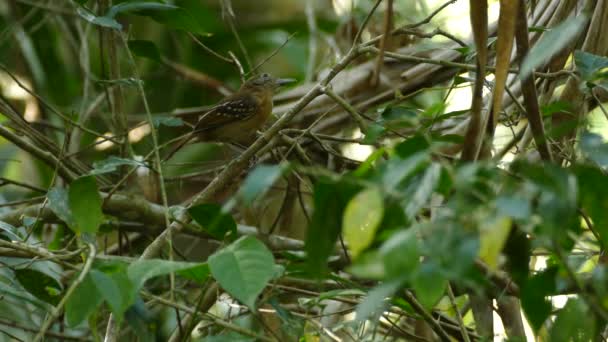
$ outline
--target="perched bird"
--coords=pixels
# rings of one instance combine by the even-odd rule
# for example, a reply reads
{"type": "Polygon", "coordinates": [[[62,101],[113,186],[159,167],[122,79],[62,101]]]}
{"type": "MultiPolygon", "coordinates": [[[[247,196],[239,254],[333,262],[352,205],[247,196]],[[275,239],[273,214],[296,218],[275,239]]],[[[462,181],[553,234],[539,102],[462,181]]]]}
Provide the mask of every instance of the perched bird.
{"type": "Polygon", "coordinates": [[[199,116],[198,120],[193,129],[171,152],[164,160],[169,159],[175,152],[192,139],[197,138],[201,141],[220,142],[232,143],[241,146],[245,146],[255,138],[256,133],[268,119],[272,112],[273,103],[272,98],[275,90],[282,85],[290,83],[296,80],[276,78],[267,73],[263,73],[247,80],[238,91],[222,100],[207,112],[199,116]]]}

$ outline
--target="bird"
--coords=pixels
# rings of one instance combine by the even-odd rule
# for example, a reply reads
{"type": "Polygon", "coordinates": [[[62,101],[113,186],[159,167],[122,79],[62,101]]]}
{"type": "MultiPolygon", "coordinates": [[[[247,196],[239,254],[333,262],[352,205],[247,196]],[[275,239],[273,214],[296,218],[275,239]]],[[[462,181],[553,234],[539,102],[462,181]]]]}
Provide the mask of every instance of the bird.
{"type": "Polygon", "coordinates": [[[230,143],[244,148],[255,137],[257,132],[265,123],[272,113],[273,103],[272,97],[277,88],[296,81],[289,78],[276,78],[267,72],[252,77],[245,81],[237,92],[228,96],[199,117],[191,132],[185,137],[178,144],[163,160],[167,160],[189,141],[195,138],[204,142],[213,142],[230,143]]]}

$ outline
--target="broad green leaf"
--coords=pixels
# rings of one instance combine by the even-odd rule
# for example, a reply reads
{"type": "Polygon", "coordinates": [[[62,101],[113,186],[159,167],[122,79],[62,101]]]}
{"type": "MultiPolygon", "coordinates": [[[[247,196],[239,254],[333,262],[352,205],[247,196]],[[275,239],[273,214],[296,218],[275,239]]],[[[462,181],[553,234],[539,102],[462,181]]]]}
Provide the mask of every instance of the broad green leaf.
{"type": "Polygon", "coordinates": [[[519,75],[521,79],[525,79],[535,69],[541,66],[552,57],[577,38],[584,28],[587,21],[587,17],[584,13],[574,17],[570,17],[543,34],[537,44],[532,47],[527,55],[522,62],[519,75]]]}
{"type": "Polygon", "coordinates": [[[383,312],[390,302],[390,299],[401,286],[402,281],[398,280],[394,280],[387,282],[385,282],[371,289],[361,303],[357,305],[356,316],[356,321],[361,322],[378,316],[383,313],[383,312]]]}
{"type": "Polygon", "coordinates": [[[88,273],[75,290],[67,301],[65,311],[68,326],[72,327],[76,326],[93,314],[102,303],[103,299],[102,295],[98,292],[95,284],[88,273]]]}
{"type": "Polygon", "coordinates": [[[522,308],[531,326],[536,333],[537,333],[551,313],[552,309],[551,302],[546,298],[550,295],[554,294],[556,287],[556,280],[555,280],[558,270],[554,267],[542,271],[531,277],[528,280],[521,289],[521,298],[522,308]]]}
{"type": "Polygon", "coordinates": [[[586,81],[592,82],[599,78],[605,78],[608,76],[606,68],[608,68],[608,59],[607,57],[595,55],[590,53],[579,50],[574,52],[574,58],[577,70],[580,74],[582,78],[586,81]]]}
{"type": "Polygon", "coordinates": [[[315,185],[314,190],[314,211],[307,232],[305,247],[309,271],[314,277],[321,277],[326,270],[328,258],[334,250],[342,225],[343,212],[348,202],[360,188],[346,182],[336,182],[324,179],[320,179],[315,185]]]}
{"type": "MultiPolygon", "coordinates": [[[[151,41],[145,40],[128,40],[128,47],[136,56],[150,59],[159,63],[161,62],[161,56],[159,51],[155,44],[151,41]]],[[[172,118],[176,120],[181,120],[178,118],[172,118]]]]}
{"type": "Polygon", "coordinates": [[[230,245],[218,251],[209,257],[208,261],[212,275],[225,290],[232,296],[255,311],[255,305],[257,297],[273,277],[275,273],[274,262],[274,258],[272,254],[263,243],[251,236],[246,236],[239,239],[230,245]]]}
{"type": "Polygon", "coordinates": [[[572,105],[568,102],[558,101],[554,102],[552,102],[548,104],[541,107],[541,111],[543,116],[550,116],[555,113],[560,112],[573,113],[572,105]]]}
{"type": "Polygon", "coordinates": [[[73,229],[75,223],[72,212],[69,206],[68,199],[68,192],[63,188],[55,187],[48,191],[47,195],[49,208],[52,210],[55,215],[73,229]]]}
{"type": "Polygon", "coordinates": [[[75,224],[73,228],[78,233],[97,233],[99,226],[102,222],[104,216],[101,208],[102,204],[102,200],[98,190],[94,176],[85,176],[78,179],[71,183],[69,189],[68,198],[69,206],[73,216],[75,224]]]}
{"type": "Polygon", "coordinates": [[[594,340],[595,324],[594,314],[588,308],[584,301],[579,298],[570,298],[564,307],[559,311],[555,320],[551,327],[550,334],[551,338],[549,340],[553,342],[585,342],[594,340]]]}
{"type": "Polygon", "coordinates": [[[394,191],[400,183],[412,176],[423,170],[429,162],[428,154],[423,152],[419,152],[405,159],[395,158],[390,159],[386,164],[384,164],[381,170],[382,183],[387,191],[394,191]]]}
{"type": "Polygon", "coordinates": [[[82,7],[78,7],[77,10],[78,15],[85,20],[93,24],[104,27],[118,30],[122,29],[122,25],[112,18],[101,16],[97,16],[82,7]]]}
{"type": "Polygon", "coordinates": [[[434,263],[429,262],[427,263],[423,263],[420,269],[411,280],[412,285],[416,297],[425,308],[430,309],[441,299],[447,286],[447,280],[434,263]]]}
{"type": "Polygon", "coordinates": [[[479,258],[487,264],[491,270],[496,270],[499,264],[499,257],[504,245],[505,245],[511,229],[511,218],[504,216],[487,218],[482,221],[479,228],[480,237],[479,258]]]}
{"type": "Polygon", "coordinates": [[[237,227],[236,223],[230,214],[223,211],[221,206],[216,204],[201,204],[188,209],[188,212],[193,219],[202,227],[204,231],[208,233],[212,236],[219,239],[223,239],[227,234],[234,239],[235,237],[236,239],[237,227]]]}
{"type": "Polygon", "coordinates": [[[579,190],[579,197],[582,208],[585,213],[590,216],[593,222],[593,228],[599,235],[605,247],[608,246],[608,197],[605,193],[605,189],[608,188],[608,175],[598,168],[589,166],[579,165],[574,169],[576,173],[579,190]]]}
{"type": "Polygon", "coordinates": [[[151,278],[171,273],[189,269],[199,267],[201,263],[184,262],[180,262],[158,259],[145,259],[143,260],[138,260],[128,266],[127,273],[129,278],[133,284],[134,291],[139,291],[146,281],[151,278]]]}
{"type": "Polygon", "coordinates": [[[147,167],[147,165],[143,162],[132,159],[121,158],[115,156],[111,156],[106,159],[101,161],[97,161],[93,163],[93,169],[89,173],[89,175],[97,175],[109,173],[116,171],[120,166],[122,166],[147,167]]]}
{"type": "Polygon", "coordinates": [[[131,284],[123,273],[120,273],[126,281],[115,280],[112,276],[108,275],[103,272],[92,269],[88,275],[91,279],[100,295],[108,304],[113,313],[115,314],[118,321],[122,321],[122,315],[131,303],[130,302],[129,297],[131,292],[130,288],[131,284]]]}
{"type": "Polygon", "coordinates": [[[210,272],[209,265],[206,263],[202,263],[192,268],[189,268],[178,271],[175,273],[182,277],[202,284],[209,278],[210,272]]]}
{"type": "Polygon", "coordinates": [[[54,278],[42,272],[28,268],[23,269],[18,269],[14,271],[16,278],[23,287],[31,294],[37,298],[53,305],[57,305],[61,298],[62,290],[61,284],[54,278]]]}
{"type": "Polygon", "coordinates": [[[247,177],[239,191],[239,194],[245,204],[251,204],[255,199],[266,191],[287,171],[287,164],[282,164],[280,165],[261,165],[255,168],[247,177]]]}
{"type": "Polygon", "coordinates": [[[580,147],[587,157],[602,167],[608,167],[608,143],[599,135],[587,132],[582,134],[580,142],[580,147]]]}
{"type": "Polygon", "coordinates": [[[415,273],[420,264],[420,250],[418,244],[418,238],[413,229],[399,231],[391,236],[381,247],[379,251],[383,261],[386,275],[389,279],[409,277],[415,273]]]}
{"type": "Polygon", "coordinates": [[[430,146],[428,139],[422,135],[418,134],[409,138],[395,146],[395,150],[398,155],[403,158],[407,158],[416,154],[416,153],[428,150],[430,146]]]}
{"type": "Polygon", "coordinates": [[[428,201],[436,188],[438,186],[441,174],[441,166],[436,163],[432,163],[426,170],[422,178],[419,183],[415,185],[415,190],[411,196],[406,199],[405,208],[406,215],[411,219],[413,219],[428,201]]]}
{"type": "Polygon", "coordinates": [[[358,255],[373,242],[375,234],[382,220],[384,211],[383,198],[381,192],[374,186],[360,192],[354,197],[349,202],[345,209],[342,225],[342,231],[349,251],[353,258],[357,258],[358,255]]]}
{"type": "Polygon", "coordinates": [[[499,213],[503,215],[518,219],[524,220],[529,218],[531,214],[531,209],[530,202],[525,198],[521,196],[514,196],[504,195],[497,198],[495,202],[499,213]]]}
{"type": "Polygon", "coordinates": [[[11,225],[5,222],[1,221],[0,222],[0,235],[1,235],[9,239],[9,241],[22,241],[23,239],[18,229],[11,225]]]}

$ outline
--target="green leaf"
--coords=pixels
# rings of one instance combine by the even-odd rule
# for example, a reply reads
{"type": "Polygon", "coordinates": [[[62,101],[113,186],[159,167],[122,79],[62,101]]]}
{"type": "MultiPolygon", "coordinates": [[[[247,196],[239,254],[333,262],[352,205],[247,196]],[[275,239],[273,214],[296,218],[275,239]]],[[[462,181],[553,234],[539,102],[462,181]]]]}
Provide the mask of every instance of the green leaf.
{"type": "Polygon", "coordinates": [[[0,222],[0,234],[6,237],[11,241],[21,241],[24,239],[23,238],[17,228],[5,222],[1,221],[0,222]]]}
{"type": "Polygon", "coordinates": [[[60,301],[62,290],[61,284],[54,278],[42,272],[32,269],[27,268],[25,269],[18,269],[14,271],[16,278],[23,287],[31,294],[37,298],[53,305],[57,305],[60,301]]]}
{"type": "Polygon", "coordinates": [[[314,277],[321,277],[325,271],[327,266],[327,259],[333,251],[342,226],[343,212],[349,200],[360,188],[346,182],[335,182],[321,178],[314,186],[314,212],[307,231],[305,247],[309,271],[314,277]]]}
{"type": "Polygon", "coordinates": [[[433,308],[443,295],[447,286],[447,280],[434,263],[428,262],[422,264],[422,266],[412,279],[411,281],[416,297],[423,306],[427,309],[433,308]]]}
{"type": "Polygon", "coordinates": [[[479,228],[480,234],[479,258],[486,263],[491,270],[495,271],[499,264],[499,257],[511,230],[512,223],[510,218],[505,216],[487,218],[482,221],[479,228]]]}
{"type": "Polygon", "coordinates": [[[608,68],[608,59],[607,57],[595,55],[590,53],[579,50],[574,52],[574,58],[577,70],[580,74],[582,78],[586,81],[592,82],[599,78],[606,78],[606,68],[608,68]]]}
{"type": "Polygon", "coordinates": [[[584,13],[575,17],[570,17],[543,34],[537,44],[532,47],[527,55],[522,62],[519,75],[521,79],[525,79],[537,68],[541,66],[552,57],[577,38],[584,28],[587,21],[587,17],[584,13]]]}
{"type": "Polygon", "coordinates": [[[130,297],[131,289],[131,285],[124,273],[119,273],[123,277],[122,281],[116,277],[116,280],[111,276],[97,270],[91,270],[89,275],[97,290],[101,296],[108,304],[113,313],[115,314],[118,321],[120,322],[125,311],[131,303],[130,297]]]}
{"type": "Polygon", "coordinates": [[[237,227],[236,223],[230,214],[223,211],[221,206],[216,204],[201,204],[188,209],[190,216],[202,227],[204,231],[208,233],[215,238],[222,239],[228,234],[234,239],[235,237],[236,239],[237,227]]]}
{"type": "Polygon", "coordinates": [[[100,224],[102,223],[104,216],[101,208],[102,204],[102,200],[98,190],[94,176],[86,176],[79,178],[70,184],[68,197],[70,209],[73,215],[75,224],[73,228],[78,233],[97,233],[100,224]]]}
{"type": "MultiPolygon", "coordinates": [[[[161,56],[159,51],[155,44],[151,41],[145,40],[129,40],[128,45],[129,49],[133,52],[133,54],[139,57],[147,58],[156,62],[161,63],[161,56]]],[[[174,118],[172,119],[181,120],[178,118],[174,118]]]]}
{"type": "Polygon", "coordinates": [[[543,116],[550,116],[555,113],[560,112],[573,113],[573,111],[571,103],[562,101],[555,101],[541,107],[541,111],[543,116]]]}
{"type": "Polygon", "coordinates": [[[67,324],[72,327],[76,326],[89,317],[103,302],[103,297],[97,290],[96,285],[88,273],[76,288],[66,303],[66,309],[65,307],[67,324]]]}
{"type": "Polygon", "coordinates": [[[608,167],[608,143],[599,135],[587,132],[582,134],[580,142],[580,147],[587,157],[592,160],[596,163],[601,167],[608,167]]]}
{"type": "Polygon", "coordinates": [[[525,198],[521,196],[510,195],[504,195],[496,198],[495,203],[499,213],[503,215],[511,217],[516,219],[525,220],[529,218],[531,214],[531,209],[530,202],[525,198]]]}
{"type": "Polygon", "coordinates": [[[604,246],[608,246],[608,197],[605,193],[605,190],[608,185],[608,176],[598,168],[580,165],[575,168],[579,190],[580,202],[584,212],[590,216],[593,222],[593,228],[599,235],[604,246]]]}
{"type": "Polygon", "coordinates": [[[97,175],[109,173],[116,171],[120,166],[122,166],[147,167],[147,165],[143,162],[131,159],[122,158],[114,156],[111,156],[106,159],[101,161],[97,161],[93,163],[93,169],[89,173],[89,175],[97,175]]]}
{"type": "Polygon", "coordinates": [[[182,277],[202,284],[207,280],[210,274],[210,269],[208,263],[203,263],[191,268],[189,268],[178,271],[175,273],[182,277]]]}
{"type": "Polygon", "coordinates": [[[360,253],[371,244],[374,239],[375,234],[382,220],[384,211],[383,198],[381,193],[375,186],[362,191],[350,200],[345,209],[342,225],[342,231],[349,251],[353,258],[357,258],[360,253]]]}
{"type": "Polygon", "coordinates": [[[390,302],[391,298],[400,287],[403,281],[397,280],[387,282],[383,283],[371,289],[361,303],[357,305],[356,316],[356,321],[361,322],[371,319],[378,316],[383,313],[383,312],[390,302]]]}
{"type": "Polygon", "coordinates": [[[129,278],[133,284],[133,289],[135,292],[139,291],[146,281],[151,278],[171,273],[194,268],[199,267],[201,263],[184,262],[180,262],[158,259],[145,259],[141,260],[138,260],[128,266],[127,273],[129,278]]]}
{"type": "Polygon", "coordinates": [[[417,270],[420,264],[420,250],[417,237],[414,230],[409,229],[407,230],[401,230],[394,234],[381,246],[379,251],[383,261],[387,278],[400,278],[412,276],[417,270]]]}
{"type": "Polygon", "coordinates": [[[112,18],[101,16],[96,16],[86,9],[82,7],[77,7],[77,13],[80,17],[89,22],[96,25],[109,28],[118,30],[122,29],[122,25],[112,18]]]}
{"type": "Polygon", "coordinates": [[[266,191],[287,171],[287,164],[281,164],[279,165],[261,165],[255,168],[247,177],[239,191],[239,195],[243,200],[245,204],[250,204],[259,196],[266,191]]]}
{"type": "Polygon", "coordinates": [[[54,187],[47,192],[48,203],[49,207],[53,213],[70,227],[74,227],[75,223],[72,212],[69,206],[68,199],[68,195],[67,191],[63,188],[54,187]]]}
{"type": "Polygon", "coordinates": [[[274,259],[272,254],[265,245],[255,238],[250,236],[246,236],[239,239],[230,245],[218,251],[209,257],[208,261],[212,275],[225,290],[232,296],[247,306],[254,311],[257,297],[262,291],[275,274],[274,259]]]}
{"type": "Polygon", "coordinates": [[[553,342],[580,342],[593,341],[596,322],[594,315],[587,307],[583,300],[579,298],[570,298],[567,303],[558,313],[554,323],[552,324],[550,334],[551,338],[549,340],[553,342]]]}
{"type": "Polygon", "coordinates": [[[424,169],[429,162],[428,154],[424,152],[419,152],[406,159],[394,158],[390,159],[381,169],[380,173],[384,187],[387,191],[392,192],[403,182],[424,169]]]}
{"type": "Polygon", "coordinates": [[[521,296],[522,308],[531,326],[536,333],[537,333],[551,313],[552,309],[551,303],[546,297],[553,294],[556,290],[555,279],[557,272],[557,268],[553,267],[540,272],[529,278],[522,288],[521,291],[521,296]]]}
{"type": "Polygon", "coordinates": [[[424,135],[417,134],[398,144],[395,148],[396,153],[402,158],[407,158],[416,154],[416,153],[428,150],[430,146],[428,139],[424,135]]]}
{"type": "Polygon", "coordinates": [[[414,193],[406,199],[405,210],[407,216],[412,219],[416,216],[421,208],[427,203],[437,186],[438,186],[441,174],[441,166],[436,163],[432,163],[426,170],[420,182],[415,187],[414,193]]]}

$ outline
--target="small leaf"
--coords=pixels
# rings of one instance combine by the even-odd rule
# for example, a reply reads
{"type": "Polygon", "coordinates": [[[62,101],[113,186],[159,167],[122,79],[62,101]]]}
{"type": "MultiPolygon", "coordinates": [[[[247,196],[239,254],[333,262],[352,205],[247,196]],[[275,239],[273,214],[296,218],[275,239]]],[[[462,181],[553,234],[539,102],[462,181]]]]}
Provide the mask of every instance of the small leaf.
{"type": "Polygon", "coordinates": [[[360,188],[348,182],[336,182],[325,179],[321,179],[314,185],[314,212],[307,231],[305,247],[309,271],[314,277],[321,277],[325,271],[327,266],[327,259],[334,250],[342,225],[343,212],[348,202],[360,188]]]}
{"type": "Polygon", "coordinates": [[[362,191],[350,200],[345,209],[342,225],[342,229],[347,246],[352,257],[355,258],[366,248],[370,245],[374,238],[376,231],[381,223],[384,211],[383,198],[379,190],[375,186],[362,191]]]}
{"type": "Polygon", "coordinates": [[[70,184],[68,197],[70,209],[73,215],[75,224],[73,228],[78,233],[97,233],[99,226],[102,222],[104,216],[101,208],[102,204],[102,200],[98,190],[94,176],[86,176],[77,179],[70,184]]]}
{"type": "Polygon", "coordinates": [[[148,279],[159,276],[168,274],[172,272],[176,272],[198,267],[200,266],[200,263],[184,262],[180,262],[158,259],[145,259],[141,260],[137,260],[128,267],[127,272],[129,278],[133,284],[133,290],[137,293],[148,279]]]}
{"type": "Polygon", "coordinates": [[[119,167],[124,165],[133,166],[147,167],[147,165],[143,162],[131,159],[122,158],[114,156],[111,156],[104,160],[98,161],[93,163],[93,170],[89,171],[89,175],[97,175],[109,173],[116,171],[119,167]]]}
{"type": "Polygon", "coordinates": [[[188,209],[188,212],[193,219],[208,233],[215,238],[222,239],[228,234],[234,239],[235,237],[236,239],[237,227],[236,223],[230,214],[224,212],[221,206],[216,204],[201,204],[188,209]]]}
{"type": "Polygon", "coordinates": [[[479,228],[480,232],[480,237],[479,258],[487,264],[492,271],[496,270],[499,264],[499,257],[511,230],[511,221],[509,217],[501,216],[503,217],[488,218],[482,221],[479,228]]]}
{"type": "Polygon", "coordinates": [[[22,241],[23,239],[20,232],[13,226],[5,222],[1,221],[0,222],[0,234],[6,237],[11,241],[22,241]]]}
{"type": "Polygon", "coordinates": [[[414,193],[406,200],[405,211],[408,217],[412,219],[416,216],[421,208],[427,203],[437,186],[438,186],[441,174],[441,166],[436,163],[432,163],[426,170],[421,180],[416,186],[414,193]]]}
{"type": "MultiPolygon", "coordinates": [[[[153,42],[146,40],[128,40],[128,47],[136,56],[146,58],[161,63],[161,56],[159,50],[153,42]]],[[[181,120],[178,118],[174,118],[172,119],[181,120]]]]}
{"type": "Polygon", "coordinates": [[[31,294],[37,298],[53,305],[57,305],[61,297],[62,287],[58,281],[52,277],[42,272],[32,269],[18,269],[14,271],[16,278],[23,287],[31,294]]]}
{"type": "Polygon", "coordinates": [[[411,282],[416,296],[419,301],[425,308],[430,309],[441,299],[447,286],[447,280],[433,263],[424,263],[417,274],[413,278],[411,282]]]}
{"type": "Polygon", "coordinates": [[[277,180],[282,175],[283,175],[287,168],[287,164],[282,164],[280,165],[261,165],[255,168],[247,177],[239,191],[239,193],[245,204],[250,204],[259,196],[270,188],[277,180]]]}
{"type": "Polygon", "coordinates": [[[582,135],[580,143],[580,147],[587,157],[592,160],[596,163],[601,167],[608,167],[608,143],[599,135],[587,132],[582,135]]]}
{"type": "Polygon", "coordinates": [[[386,164],[384,164],[380,173],[384,187],[388,191],[395,191],[399,184],[403,182],[424,169],[429,162],[428,154],[424,152],[419,152],[407,158],[408,159],[394,158],[390,159],[386,164]]]}
{"type": "Polygon", "coordinates": [[[608,59],[607,57],[595,55],[590,53],[579,50],[574,52],[574,58],[577,70],[581,75],[582,78],[587,81],[592,82],[599,78],[606,77],[606,68],[608,68],[608,59]]]}
{"type": "Polygon", "coordinates": [[[582,342],[594,340],[595,322],[594,315],[587,307],[583,300],[579,298],[569,298],[567,303],[558,313],[554,323],[551,325],[550,336],[550,341],[555,342],[582,342]]]}
{"type": "Polygon", "coordinates": [[[574,17],[570,17],[543,34],[537,44],[532,47],[527,55],[522,62],[519,75],[521,79],[525,79],[533,70],[541,66],[553,56],[558,53],[575,39],[577,38],[584,28],[587,21],[587,17],[584,13],[574,17]]]}
{"type": "Polygon", "coordinates": [[[232,296],[255,311],[255,303],[258,296],[273,277],[275,273],[274,262],[274,258],[272,254],[263,243],[251,236],[246,236],[240,238],[232,244],[218,251],[209,257],[208,261],[212,275],[225,290],[232,296]]]}
{"type": "Polygon", "coordinates": [[[101,16],[97,16],[82,7],[77,7],[77,13],[80,17],[89,22],[96,25],[113,29],[120,30],[122,29],[122,25],[115,20],[116,19],[101,16]]]}
{"type": "Polygon", "coordinates": [[[48,203],[49,207],[53,213],[70,227],[74,227],[75,223],[72,212],[69,206],[68,199],[68,195],[67,191],[63,188],[54,187],[47,192],[48,203]]]}
{"type": "Polygon", "coordinates": [[[82,281],[74,291],[66,303],[66,317],[68,326],[75,327],[90,316],[103,303],[103,296],[98,292],[94,282],[88,274],[87,274],[82,281]]]}
{"type": "Polygon", "coordinates": [[[553,267],[540,272],[529,278],[521,289],[521,296],[522,308],[531,326],[536,333],[537,333],[551,313],[552,309],[551,302],[546,298],[550,295],[554,293],[556,289],[555,280],[557,273],[557,268],[553,267]]]}
{"type": "Polygon", "coordinates": [[[418,239],[413,229],[399,231],[391,236],[380,248],[380,254],[382,257],[387,278],[400,278],[413,276],[420,264],[420,249],[418,245],[418,239]]]}
{"type": "Polygon", "coordinates": [[[395,280],[386,282],[379,285],[370,290],[362,302],[357,306],[356,315],[356,321],[361,322],[371,319],[378,316],[383,313],[383,312],[390,302],[390,299],[401,286],[402,281],[398,280],[395,280]]]}
{"type": "Polygon", "coordinates": [[[130,304],[129,295],[131,293],[130,282],[122,282],[122,288],[111,276],[107,275],[103,272],[96,270],[91,270],[88,275],[91,279],[100,295],[108,304],[113,313],[116,315],[118,321],[121,321],[124,313],[130,304]],[[126,289],[124,285],[127,285],[126,289]]]}

